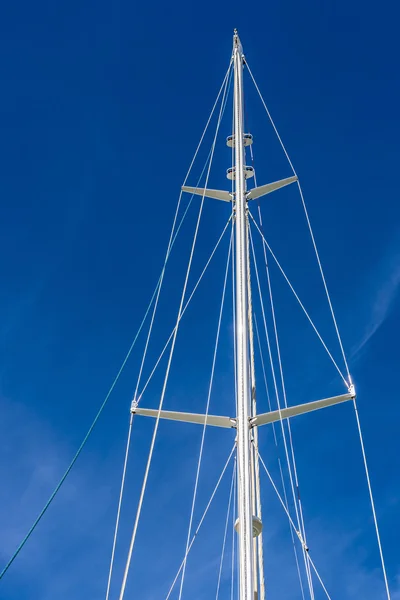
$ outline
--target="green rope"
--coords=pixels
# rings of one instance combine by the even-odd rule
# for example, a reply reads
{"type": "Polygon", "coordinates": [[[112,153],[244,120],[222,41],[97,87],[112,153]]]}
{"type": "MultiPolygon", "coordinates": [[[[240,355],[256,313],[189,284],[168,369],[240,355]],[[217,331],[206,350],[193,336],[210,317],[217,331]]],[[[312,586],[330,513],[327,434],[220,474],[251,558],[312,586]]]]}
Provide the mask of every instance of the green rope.
{"type": "Polygon", "coordinates": [[[31,527],[0,574],[0,580],[3,577],[22,549],[46,512],[70,472],[82,451],[100,417],[115,386],[130,356],[134,346],[145,322],[159,285],[159,282],[158,282],[144,317],[134,339],[116,376],[107,394],[90,427],[77,451],[68,467],[64,473],[56,487],[31,527]]]}
{"type": "Polygon", "coordinates": [[[0,581],[23,548],[51,504],[61,487],[80,455],[100,417],[127,363],[146,320],[163,277],[171,251],[193,199],[193,194],[182,217],[172,240],[170,248],[166,256],[162,271],[154,290],[152,296],[141,323],[132,343],[112,384],[106,395],[104,400],[82,442],[68,467],[46,503],[29,530],[3,569],[0,574],[0,581]]]}
{"type": "MultiPolygon", "coordinates": [[[[2,579],[27,542],[51,504],[76,462],[80,455],[100,417],[129,359],[138,338],[142,330],[159,287],[163,279],[168,260],[173,247],[187,213],[193,201],[194,195],[192,195],[183,214],[179,224],[171,242],[170,247],[167,253],[161,273],[144,316],[138,330],[117,374],[102,403],[90,427],[72,460],[52,493],[31,527],[3,569],[0,573],[0,580],[2,579]]],[[[199,178],[198,183],[200,182],[211,156],[211,149],[199,178]]],[[[222,110],[224,111],[226,106],[226,99],[222,110]]]]}

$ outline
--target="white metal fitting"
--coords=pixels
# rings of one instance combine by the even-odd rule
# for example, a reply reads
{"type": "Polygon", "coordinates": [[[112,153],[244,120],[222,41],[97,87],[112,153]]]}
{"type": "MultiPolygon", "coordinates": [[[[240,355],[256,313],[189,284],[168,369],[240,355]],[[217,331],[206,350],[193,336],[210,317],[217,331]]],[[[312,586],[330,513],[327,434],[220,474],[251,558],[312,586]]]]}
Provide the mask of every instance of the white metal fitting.
{"type": "Polygon", "coordinates": [[[304,541],[300,532],[296,530],[296,533],[305,551],[307,552],[309,551],[309,547],[307,545],[304,541]]]}
{"type": "MultiPolygon", "coordinates": [[[[263,526],[262,522],[260,518],[254,515],[253,515],[252,519],[253,537],[253,538],[257,537],[261,534],[263,527],[263,526]]],[[[236,532],[239,533],[239,518],[237,518],[235,522],[234,527],[236,532]]]]}

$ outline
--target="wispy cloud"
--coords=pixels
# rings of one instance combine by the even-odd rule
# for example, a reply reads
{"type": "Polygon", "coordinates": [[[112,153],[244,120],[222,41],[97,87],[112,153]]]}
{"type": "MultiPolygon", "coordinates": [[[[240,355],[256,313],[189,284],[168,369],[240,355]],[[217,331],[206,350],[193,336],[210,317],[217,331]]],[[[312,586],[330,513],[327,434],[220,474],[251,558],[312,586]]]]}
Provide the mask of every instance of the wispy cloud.
{"type": "MultiPolygon", "coordinates": [[[[77,596],[76,592],[87,579],[84,575],[85,553],[92,557],[86,561],[86,568],[93,576],[98,567],[99,557],[95,550],[102,536],[108,540],[110,532],[104,518],[110,506],[112,496],[109,484],[103,482],[95,461],[90,456],[89,463],[78,465],[71,477],[67,479],[58,497],[2,581],[0,598],[29,597],[24,595],[24,587],[29,579],[32,597],[47,598],[77,596]],[[62,563],[66,561],[70,567],[66,570],[62,563]]],[[[35,416],[31,410],[27,419],[26,407],[0,397],[1,422],[0,429],[3,450],[0,465],[0,478],[8,484],[0,487],[0,527],[1,533],[0,558],[2,568],[23,538],[52,491],[72,454],[72,450],[66,441],[58,438],[51,426],[35,416]]],[[[103,578],[93,577],[89,596],[96,591],[96,587],[104,583],[103,578]]]]}
{"type": "Polygon", "coordinates": [[[387,247],[383,257],[376,268],[372,272],[364,293],[365,295],[363,303],[365,303],[365,297],[372,299],[367,303],[368,312],[367,323],[359,340],[352,350],[352,357],[355,357],[366,345],[380,328],[388,317],[398,293],[400,285],[400,236],[397,236],[387,247]]]}
{"type": "MultiPolygon", "coordinates": [[[[103,597],[115,509],[107,512],[112,496],[117,494],[117,488],[111,490],[102,481],[107,478],[107,467],[100,472],[95,457],[84,458],[67,482],[62,493],[13,567],[0,594],[1,599],[40,597],[40,599],[103,597]],[[30,587],[19,589],[20,582],[30,587]]],[[[71,451],[66,442],[58,439],[51,427],[33,415],[27,421],[25,408],[0,399],[3,418],[0,427],[6,459],[0,465],[0,475],[10,486],[0,489],[0,527],[2,534],[0,553],[3,563],[18,543],[59,476],[71,451]]],[[[308,524],[314,559],[332,595],[348,599],[385,600],[382,578],[376,558],[372,562],[360,539],[358,530],[344,533],[326,516],[308,524]]],[[[149,495],[146,504],[148,517],[169,515],[168,522],[162,518],[160,545],[154,543],[154,531],[144,528],[140,553],[135,553],[135,576],[129,581],[134,584],[138,577],[146,580],[142,597],[151,599],[160,598],[160,590],[165,594],[180,562],[184,548],[188,515],[187,509],[178,516],[170,510],[172,505],[179,506],[184,487],[173,487],[164,479],[156,497],[149,495]],[[179,519],[181,535],[177,536],[177,524],[179,519]],[[169,535],[172,527],[176,535],[169,535]]],[[[297,577],[292,557],[287,524],[280,506],[275,509],[269,500],[265,516],[266,575],[271,597],[280,596],[294,600],[299,598],[297,577]],[[288,559],[292,561],[292,569],[287,569],[288,559]]],[[[189,560],[185,598],[195,590],[199,599],[215,592],[224,523],[217,515],[217,510],[200,534],[189,560]]],[[[179,480],[185,479],[191,494],[194,472],[189,460],[179,465],[179,480]]],[[[230,532],[221,593],[230,589],[230,546],[232,537],[230,532]]],[[[216,501],[225,511],[229,488],[229,476],[216,501]]],[[[398,580],[392,578],[392,600],[400,600],[398,580]]],[[[115,590],[118,590],[119,576],[126,557],[123,552],[117,566],[115,590]]],[[[168,477],[178,466],[175,462],[168,477]]],[[[128,535],[131,530],[131,514],[129,520],[128,535]]],[[[211,468],[207,463],[207,479],[211,468]]],[[[215,461],[215,451],[210,458],[215,461]]]]}
{"type": "MultiPolygon", "coordinates": [[[[362,598],[366,600],[385,600],[386,594],[383,575],[375,542],[368,549],[363,542],[365,531],[365,525],[357,529],[341,531],[339,526],[334,527],[334,523],[330,523],[325,519],[318,519],[311,523],[309,528],[317,558],[317,565],[328,588],[334,592],[340,591],[341,596],[347,598],[362,598]],[[340,580],[335,582],[335,576],[340,571],[340,580]]],[[[391,577],[390,568],[388,573],[391,596],[391,600],[400,600],[399,576],[391,577]]]]}

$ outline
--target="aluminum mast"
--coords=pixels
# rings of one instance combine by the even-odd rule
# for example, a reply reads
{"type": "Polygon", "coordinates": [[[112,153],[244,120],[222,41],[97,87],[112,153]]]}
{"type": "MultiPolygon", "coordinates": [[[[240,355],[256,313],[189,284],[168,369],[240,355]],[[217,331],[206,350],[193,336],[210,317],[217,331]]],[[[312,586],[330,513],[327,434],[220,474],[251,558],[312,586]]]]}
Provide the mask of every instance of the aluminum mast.
{"type": "Polygon", "coordinates": [[[187,186],[180,188],[184,192],[234,204],[235,235],[236,315],[236,417],[160,410],[139,407],[136,400],[132,402],[131,413],[158,419],[172,420],[222,428],[237,428],[237,492],[238,518],[234,526],[239,534],[239,600],[258,600],[258,586],[261,600],[265,598],[263,567],[262,536],[255,542],[254,538],[260,535],[262,530],[258,464],[258,455],[252,446],[252,437],[257,444],[258,427],[352,400],[355,396],[354,386],[350,386],[348,393],[260,414],[256,413],[255,383],[250,278],[248,202],[265,196],[297,181],[297,175],[247,190],[246,178],[254,176],[254,168],[245,165],[245,146],[252,144],[252,135],[244,133],[243,84],[243,73],[244,57],[241,42],[235,29],[233,41],[234,93],[233,104],[234,130],[227,140],[227,145],[234,148],[234,165],[227,170],[227,178],[235,180],[235,191],[220,190],[187,186]]]}
{"type": "Polygon", "coordinates": [[[235,158],[235,235],[236,303],[236,347],[237,397],[236,401],[237,419],[238,510],[239,524],[239,578],[240,600],[254,600],[252,504],[251,495],[250,454],[250,437],[249,418],[250,414],[249,347],[248,302],[247,275],[247,260],[248,252],[246,183],[244,170],[243,89],[243,50],[236,29],[233,41],[234,82],[234,136],[235,158]]]}

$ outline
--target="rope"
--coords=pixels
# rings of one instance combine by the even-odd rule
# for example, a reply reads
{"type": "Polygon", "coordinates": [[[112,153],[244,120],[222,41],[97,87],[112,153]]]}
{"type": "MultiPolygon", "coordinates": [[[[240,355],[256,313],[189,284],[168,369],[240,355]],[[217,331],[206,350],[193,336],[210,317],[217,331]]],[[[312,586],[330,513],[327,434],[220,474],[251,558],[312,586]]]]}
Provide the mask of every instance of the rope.
{"type": "MultiPolygon", "coordinates": [[[[349,381],[348,388],[351,384],[351,379],[348,365],[342,341],[333,307],[330,296],[320,258],[308,213],[301,186],[299,180],[297,180],[298,188],[306,218],[312,242],[319,268],[331,314],[342,355],[349,381]]],[[[297,174],[284,144],[280,136],[262,95],[248,64],[246,63],[249,73],[264,107],[273,128],[290,166],[292,170],[293,175],[297,177],[297,174]]]]}
{"type": "MultiPolygon", "coordinates": [[[[296,515],[298,523],[298,529],[300,529],[300,515],[298,509],[290,459],[288,449],[285,430],[281,412],[281,408],[277,383],[274,366],[265,314],[264,305],[259,276],[253,241],[250,228],[250,239],[257,284],[261,306],[264,326],[266,337],[269,356],[274,386],[280,418],[281,429],[290,483],[296,515]]],[[[303,548],[303,556],[310,592],[311,600],[313,600],[313,596],[312,581],[310,580],[306,554],[303,548]]]]}
{"type": "MultiPolygon", "coordinates": [[[[232,243],[232,312],[233,334],[234,363],[234,378],[235,400],[237,397],[237,362],[236,358],[237,354],[236,341],[236,291],[235,268],[235,236],[233,235],[235,223],[235,202],[232,200],[232,236],[233,234],[232,243]]],[[[235,156],[235,151],[234,144],[232,144],[231,157],[231,167],[234,168],[235,156]]],[[[234,198],[235,182],[232,178],[231,187],[232,198],[234,198]]],[[[232,114],[232,133],[234,130],[234,114],[232,114]]]]}
{"type": "MultiPolygon", "coordinates": [[[[232,60],[230,60],[228,68],[226,72],[222,83],[212,109],[201,137],[194,156],[191,162],[186,176],[183,185],[187,184],[186,183],[194,163],[196,157],[205,135],[216,107],[221,94],[226,89],[227,85],[227,81],[232,67],[232,60]]],[[[225,107],[224,102],[224,98],[221,103],[222,111],[222,115],[225,107]]]]}
{"type": "MultiPolygon", "coordinates": [[[[255,362],[254,339],[252,294],[251,277],[250,256],[249,237],[249,221],[246,215],[246,243],[247,265],[248,312],[250,369],[251,391],[251,417],[257,416],[257,391],[255,371],[255,362]]],[[[255,574],[254,581],[254,592],[261,600],[265,600],[264,556],[263,553],[263,535],[261,531],[257,538],[253,538],[254,567],[258,566],[259,582],[255,574]]],[[[262,520],[262,511],[260,487],[259,468],[258,457],[255,453],[253,448],[251,448],[251,460],[252,482],[252,505],[253,513],[262,520]]],[[[258,445],[258,428],[254,427],[252,432],[256,445],[258,445]]]]}
{"type": "MultiPolygon", "coordinates": [[[[196,158],[209,124],[212,117],[222,90],[224,89],[222,104],[222,110],[220,116],[219,123],[223,115],[226,105],[225,99],[226,97],[226,88],[228,84],[230,74],[232,74],[231,63],[230,63],[212,110],[196,150],[183,184],[184,186],[186,183],[196,158]]],[[[134,394],[134,401],[136,401],[139,386],[147,353],[149,343],[152,331],[159,300],[163,278],[164,278],[165,270],[164,268],[161,275],[161,282],[159,286],[146,341],[145,347],[140,367],[134,394]]],[[[183,192],[181,189],[177,208],[174,219],[173,226],[167,249],[167,256],[168,256],[173,239],[172,235],[175,225],[183,192]]],[[[211,158],[212,147],[209,154],[209,155],[196,185],[199,185],[207,164],[211,158]]]]}
{"type": "MultiPolygon", "coordinates": [[[[288,408],[287,401],[286,388],[285,384],[278,332],[274,303],[273,298],[272,287],[265,244],[263,242],[263,250],[268,287],[275,339],[280,375],[283,396],[285,408],[288,408]]],[[[297,500],[299,509],[300,521],[302,529],[302,533],[305,543],[307,543],[304,519],[300,495],[299,484],[291,428],[290,419],[287,419],[287,426],[289,437],[289,441],[291,452],[293,469],[297,494],[297,500]]],[[[314,597],[310,566],[307,559],[306,567],[310,588],[310,594],[312,598],[314,597]]],[[[258,203],[258,210],[261,230],[262,228],[262,218],[260,206],[258,203]]],[[[284,427],[283,423],[280,424],[284,427]]]]}
{"type": "MultiPolygon", "coordinates": [[[[236,342],[236,291],[235,268],[235,257],[236,253],[235,248],[235,236],[233,236],[232,264],[232,308],[233,338],[234,360],[234,378],[235,400],[237,397],[237,364],[236,357],[237,353],[236,342]]],[[[232,201],[232,234],[234,230],[236,216],[235,211],[235,201],[232,201]]],[[[231,155],[231,167],[233,170],[235,163],[235,148],[232,142],[231,155]]],[[[232,198],[235,199],[235,180],[231,179],[231,190],[232,198]]],[[[232,110],[232,126],[231,131],[234,132],[234,114],[232,110]]]]}
{"type": "Polygon", "coordinates": [[[258,449],[256,449],[259,455],[259,459],[274,489],[281,504],[284,509],[287,516],[291,525],[295,531],[301,542],[302,541],[301,537],[301,533],[295,524],[280,494],[262,458],[259,453],[258,449]]]}
{"type": "MultiPolygon", "coordinates": [[[[237,353],[236,342],[236,294],[235,287],[236,289],[235,268],[235,264],[234,260],[235,252],[235,238],[233,235],[232,242],[232,300],[232,311],[233,333],[233,339],[234,361],[234,380],[235,400],[237,397],[237,364],[236,357],[237,353]]],[[[235,222],[234,217],[232,220],[232,234],[233,234],[235,222]]]]}
{"type": "Polygon", "coordinates": [[[201,518],[187,550],[176,575],[172,583],[168,593],[165,600],[169,600],[170,596],[172,592],[176,582],[180,574],[184,564],[197,536],[212,502],[221,482],[224,475],[235,450],[236,446],[236,442],[235,442],[230,453],[219,478],[212,493],[208,503],[205,509],[201,518]]]}
{"type": "MultiPolygon", "coordinates": [[[[278,388],[273,360],[272,356],[271,345],[266,321],[263,298],[261,288],[257,264],[256,260],[252,236],[250,231],[250,239],[257,284],[259,295],[262,312],[265,333],[266,335],[267,344],[274,387],[279,412],[281,416],[281,411],[278,388]]],[[[289,475],[296,513],[298,519],[297,510],[297,504],[295,501],[296,496],[291,469],[285,431],[283,427],[283,418],[280,419],[285,450],[285,454],[287,462],[289,475]]]]}
{"type": "MultiPolygon", "coordinates": [[[[97,423],[118,381],[129,359],[146,320],[161,282],[166,265],[170,252],[169,252],[166,257],[161,273],[150,300],[142,320],[131,344],[119,369],[103,401],[79,447],[57,485],[25,536],[20,543],[3,569],[0,573],[0,580],[2,579],[27,542],[41,520],[47,511],[79,457],[97,423]]],[[[208,127],[231,68],[231,61],[228,69],[209,117],[184,181],[184,185],[189,175],[208,127]]],[[[192,195],[184,214],[176,231],[169,251],[171,251],[179,231],[188,211],[193,195],[192,195]]],[[[178,202],[178,208],[181,198],[181,193],[178,202]]]]}
{"type": "Polygon", "coordinates": [[[250,211],[249,210],[249,214],[253,222],[265,245],[268,249],[279,269],[286,281],[304,313],[314,330],[332,362],[346,386],[347,390],[349,387],[349,385],[337,364],[323,339],[315,325],[304,306],[295,290],[292,285],[286,274],[265,238],[262,232],[250,211]]]}
{"type": "MultiPolygon", "coordinates": [[[[167,262],[169,255],[194,196],[192,195],[175,234],[174,233],[175,226],[180,206],[182,195],[181,190],[179,197],[167,250],[165,262],[158,283],[158,288],[150,324],[138,376],[134,394],[134,401],[136,399],[150,339],[157,309],[167,262]]],[[[132,423],[132,415],[131,415],[122,478],[113,542],[106,594],[106,600],[108,600],[109,596],[118,531],[121,507],[125,481],[126,469],[129,451],[132,423]]],[[[188,172],[185,178],[183,186],[186,182],[202,142],[205,133],[213,113],[220,94],[218,96],[198,146],[188,172]]],[[[211,155],[211,149],[210,152],[199,177],[196,185],[198,186],[206,168],[211,155]]],[[[220,91],[222,91],[222,85],[220,91]]],[[[226,76],[223,83],[224,84],[226,76]]]]}
{"type": "MultiPolygon", "coordinates": [[[[193,193],[191,197],[175,234],[173,236],[182,197],[182,190],[179,197],[167,249],[165,262],[158,283],[158,288],[148,332],[144,351],[140,367],[134,394],[134,401],[136,399],[147,352],[152,331],[157,309],[168,258],[180,228],[192,202],[194,195],[193,193]]],[[[129,451],[132,423],[132,414],[131,416],[129,430],[121,484],[113,542],[106,594],[106,600],[108,600],[109,596],[113,567],[114,563],[115,551],[118,533],[121,507],[125,482],[125,477],[129,451]]],[[[184,180],[183,186],[185,185],[196,158],[221,93],[228,76],[229,71],[231,71],[231,64],[226,74],[207,122],[184,180]]],[[[198,180],[197,184],[198,186],[211,156],[211,150],[204,165],[198,180]]]]}
{"type": "Polygon", "coordinates": [[[138,330],[128,351],[94,419],[73,458],[43,508],[38,515],[33,524],[3,569],[0,574],[0,580],[2,579],[27,542],[53,501],[76,462],[87,442],[101,415],[124,369],[139,336],[151,307],[159,283],[158,282],[155,289],[138,330]]]}
{"type": "Polygon", "coordinates": [[[297,176],[293,165],[291,161],[284,145],[277,129],[273,120],[259,88],[251,71],[247,61],[245,61],[246,66],[260,98],[266,112],[277,137],[282,148],[288,161],[294,175],[297,176]]]}
{"type": "Polygon", "coordinates": [[[234,528],[236,517],[236,509],[237,487],[237,480],[235,476],[234,483],[233,503],[232,520],[232,546],[231,569],[231,596],[230,600],[234,600],[234,585],[235,563],[235,528],[234,528]]]}
{"type": "Polygon", "coordinates": [[[348,363],[344,349],[341,337],[336,318],[331,299],[319,254],[309,216],[300,182],[297,179],[297,184],[309,230],[310,235],[314,249],[320,273],[323,283],[332,318],[343,359],[349,383],[351,386],[351,378],[348,363]]]}
{"type": "Polygon", "coordinates": [[[231,509],[232,497],[234,487],[236,471],[236,456],[235,458],[233,468],[232,476],[232,480],[230,490],[226,519],[224,533],[221,555],[216,593],[216,600],[218,600],[223,566],[223,561],[225,553],[225,549],[228,529],[229,519],[231,509]]]}
{"type": "Polygon", "coordinates": [[[384,580],[387,598],[391,600],[391,596],[389,588],[387,575],[384,557],[382,548],[379,528],[376,514],[375,505],[370,478],[368,465],[366,457],[365,449],[361,427],[357,406],[355,397],[353,402],[356,419],[364,465],[368,488],[376,535],[384,580]]]}
{"type": "MultiPolygon", "coordinates": [[[[257,321],[255,314],[254,316],[254,321],[260,356],[264,382],[265,384],[269,410],[272,411],[272,408],[266,374],[264,360],[261,345],[257,321]]],[[[281,460],[279,454],[277,437],[275,427],[275,423],[272,423],[273,434],[279,469],[284,497],[286,507],[288,510],[288,501],[281,460]]],[[[289,528],[292,541],[296,565],[299,581],[301,591],[302,599],[305,600],[304,590],[296,546],[292,528],[291,528],[289,524],[289,528]]]]}
{"type": "MultiPolygon", "coordinates": [[[[328,303],[338,341],[342,355],[348,379],[347,387],[352,386],[352,381],[346,356],[330,295],[314,235],[300,182],[298,179],[297,184],[311,239],[328,303]]],[[[385,564],[376,514],[375,506],[371,484],[360,422],[356,402],[354,398],[353,403],[356,419],[364,465],[368,488],[376,535],[387,597],[390,600],[390,594],[385,564]]],[[[281,138],[249,66],[246,61],[247,67],[253,82],[282,148],[294,175],[297,176],[296,172],[281,138]]]]}
{"type": "MultiPolygon", "coordinates": [[[[182,318],[199,284],[215,253],[228,227],[230,220],[229,219],[223,230],[203,270],[186,303],[181,315],[182,318]]],[[[140,399],[143,394],[160,361],[168,346],[174,332],[174,329],[171,333],[157,362],[139,397],[140,399]]],[[[112,573],[114,559],[116,540],[115,532],[114,537],[110,569],[112,573]]],[[[123,501],[121,496],[120,499],[117,514],[116,530],[117,532],[119,521],[120,503],[123,501]]],[[[111,575],[109,572],[109,580],[107,585],[106,600],[108,600],[111,579],[111,575]]],[[[127,446],[129,446],[130,431],[129,431],[127,446]]],[[[123,482],[121,489],[123,494],[123,482]]],[[[125,459],[127,461],[127,455],[125,459]]]]}
{"type": "MultiPolygon", "coordinates": [[[[186,552],[190,541],[191,533],[197,494],[200,472],[202,461],[207,423],[215,370],[216,361],[219,343],[221,325],[226,291],[232,245],[232,233],[229,247],[224,279],[220,308],[213,357],[208,393],[205,414],[205,421],[202,430],[202,434],[198,461],[193,496],[186,543],[186,552]]],[[[186,560],[182,572],[179,594],[179,600],[181,600],[186,569],[186,560]]]]}
{"type": "Polygon", "coordinates": [[[322,587],[328,599],[329,600],[331,600],[331,598],[320,576],[316,568],[314,563],[308,553],[308,558],[311,565],[322,587]]]}
{"type": "MultiPolygon", "coordinates": [[[[273,322],[277,352],[278,357],[282,388],[285,406],[287,408],[286,390],[283,375],[279,340],[272,291],[266,248],[263,242],[263,250],[270,300],[271,311],[273,322]]],[[[295,461],[293,444],[290,425],[290,421],[288,418],[287,423],[293,463],[295,479],[298,495],[300,519],[303,525],[303,535],[305,539],[304,521],[300,499],[296,465],[295,461]]],[[[303,599],[304,600],[304,593],[299,563],[292,529],[289,527],[292,540],[301,591],[303,599]]],[[[281,462],[278,455],[278,461],[286,505],[288,508],[288,503],[281,462]]],[[[309,584],[311,597],[313,598],[312,580],[309,565],[306,564],[307,577],[309,584]]],[[[261,230],[263,229],[262,217],[259,198],[257,201],[258,212],[261,230]]],[[[270,408],[272,411],[269,395],[265,372],[264,364],[262,359],[265,385],[266,385],[268,401],[270,408]]],[[[250,151],[253,168],[254,170],[254,156],[252,146],[250,144],[250,151]]],[[[276,449],[278,449],[275,427],[273,423],[273,429],[276,449]]],[[[257,186],[257,179],[255,169],[254,174],[255,186],[257,186]]],[[[254,436],[254,442],[258,445],[257,436],[254,436]]],[[[261,346],[259,342],[260,353],[262,357],[261,346]]],[[[285,425],[281,422],[282,430],[285,425]]]]}
{"type": "Polygon", "coordinates": [[[331,599],[314,563],[309,555],[309,549],[305,541],[302,536],[301,531],[297,529],[292,518],[291,517],[289,512],[286,507],[284,502],[263,460],[259,453],[258,448],[256,448],[261,463],[271,483],[273,488],[276,493],[279,500],[288,518],[290,524],[293,528],[302,545],[303,549],[306,553],[310,562],[329,600],[331,599]]]}
{"type": "Polygon", "coordinates": [[[131,412],[130,418],[128,434],[126,446],[120,490],[117,513],[113,539],[112,551],[111,555],[110,564],[107,583],[106,596],[106,600],[108,600],[109,596],[114,562],[115,552],[119,528],[120,516],[123,496],[125,484],[126,472],[129,454],[130,445],[132,428],[133,420],[134,415],[131,412]]]}
{"type": "MultiPolygon", "coordinates": [[[[354,398],[353,402],[356,418],[357,426],[360,442],[369,495],[375,530],[384,580],[387,598],[391,600],[386,568],[381,541],[379,527],[377,519],[375,505],[370,478],[369,471],[359,416],[356,401],[354,398]]],[[[349,384],[344,377],[312,321],[305,309],[273,252],[266,240],[263,234],[251,213],[249,213],[258,231],[262,238],[264,243],[270,252],[280,270],[310,322],[317,334],[320,340],[347,387],[349,387],[349,384]]],[[[346,363],[346,367],[350,382],[351,382],[351,378],[348,373],[347,362],[346,363]]]]}
{"type": "Polygon", "coordinates": [[[217,138],[221,121],[228,81],[226,74],[226,81],[217,124],[212,146],[212,151],[207,171],[205,186],[199,210],[190,254],[184,283],[173,337],[171,346],[162,390],[156,420],[154,427],[150,448],[140,495],[139,502],[134,525],[126,563],[120,593],[119,600],[123,600],[125,592],[128,574],[139,521],[150,468],[152,460],[157,433],[163,404],[175,347],[180,320],[183,307],[197,239],[205,198],[205,193],[208,183],[217,138]]]}
{"type": "MultiPolygon", "coordinates": [[[[198,279],[181,313],[180,320],[182,319],[197,289],[212,259],[219,245],[222,240],[232,218],[232,216],[230,216],[222,232],[215,245],[213,250],[198,279]]],[[[138,397],[137,403],[140,401],[154,374],[173,336],[175,331],[175,326],[169,336],[151,372],[138,397]]]]}

